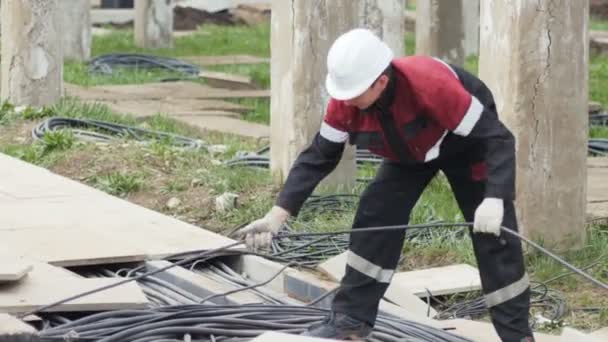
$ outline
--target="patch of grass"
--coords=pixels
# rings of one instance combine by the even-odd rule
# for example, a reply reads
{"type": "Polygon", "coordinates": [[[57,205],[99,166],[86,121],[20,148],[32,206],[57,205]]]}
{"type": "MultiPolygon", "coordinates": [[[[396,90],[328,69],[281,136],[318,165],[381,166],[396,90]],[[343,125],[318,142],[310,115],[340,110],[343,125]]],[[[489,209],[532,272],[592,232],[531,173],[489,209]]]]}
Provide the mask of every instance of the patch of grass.
{"type": "Polygon", "coordinates": [[[56,104],[50,107],[50,109],[55,116],[84,119],[90,119],[128,125],[135,125],[138,123],[133,116],[115,113],[106,105],[98,103],[87,103],[75,98],[63,98],[56,104]]]}
{"type": "Polygon", "coordinates": [[[589,83],[590,99],[601,103],[602,107],[608,107],[608,92],[605,90],[608,89],[608,56],[592,56],[590,60],[589,69],[589,83]]]}
{"type": "Polygon", "coordinates": [[[19,144],[10,144],[8,145],[4,145],[0,147],[0,152],[19,159],[32,164],[38,165],[42,163],[44,157],[44,153],[42,148],[37,144],[29,144],[25,145],[19,144]]]}
{"type": "Polygon", "coordinates": [[[44,147],[44,153],[49,153],[55,151],[64,151],[70,149],[74,145],[76,141],[73,133],[69,130],[58,130],[56,131],[50,131],[45,133],[42,139],[42,144],[44,147]]]}
{"type": "Polygon", "coordinates": [[[597,18],[590,18],[590,24],[589,22],[590,28],[591,30],[606,31],[608,30],[608,20],[601,19],[597,18]]]}
{"type": "Polygon", "coordinates": [[[40,119],[49,117],[54,115],[54,113],[50,107],[46,107],[38,108],[27,106],[21,113],[21,115],[24,119],[29,120],[38,120],[40,119]]]}
{"type": "Polygon", "coordinates": [[[66,62],[64,65],[64,81],[84,86],[110,85],[115,84],[134,84],[155,82],[159,82],[164,79],[179,78],[184,76],[182,73],[171,72],[161,69],[140,69],[118,68],[113,70],[112,74],[94,73],[90,73],[87,65],[79,62],[66,62]]]}
{"type": "Polygon", "coordinates": [[[416,40],[415,33],[411,32],[406,32],[405,37],[405,54],[409,56],[410,56],[415,54],[416,44],[416,40]]]}
{"type": "Polygon", "coordinates": [[[592,138],[601,138],[608,139],[608,127],[604,126],[590,126],[589,131],[589,137],[592,138]]]}
{"type": "Polygon", "coordinates": [[[143,176],[137,173],[117,172],[113,172],[108,174],[96,176],[92,179],[90,181],[96,188],[113,195],[124,197],[131,193],[136,192],[142,189],[144,184],[144,180],[143,176]]]}

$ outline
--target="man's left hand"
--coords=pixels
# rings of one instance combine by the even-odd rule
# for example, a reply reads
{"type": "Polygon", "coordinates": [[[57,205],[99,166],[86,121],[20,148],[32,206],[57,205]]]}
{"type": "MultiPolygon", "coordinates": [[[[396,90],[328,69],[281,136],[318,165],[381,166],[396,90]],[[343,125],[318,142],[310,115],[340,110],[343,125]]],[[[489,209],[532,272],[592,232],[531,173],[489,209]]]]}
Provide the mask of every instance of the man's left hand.
{"type": "Polygon", "coordinates": [[[500,234],[500,229],[503,219],[504,209],[503,200],[498,198],[485,198],[478,207],[475,213],[475,217],[473,231],[479,233],[490,233],[499,236],[500,234]]]}

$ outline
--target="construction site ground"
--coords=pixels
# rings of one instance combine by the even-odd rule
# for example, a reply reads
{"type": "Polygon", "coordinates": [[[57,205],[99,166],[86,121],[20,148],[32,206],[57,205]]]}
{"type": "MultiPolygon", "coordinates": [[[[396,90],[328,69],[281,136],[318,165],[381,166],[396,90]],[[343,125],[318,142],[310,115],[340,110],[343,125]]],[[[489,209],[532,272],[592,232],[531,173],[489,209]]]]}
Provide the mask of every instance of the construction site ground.
{"type": "MultiPolygon", "coordinates": [[[[182,249],[203,249],[230,241],[222,237],[239,225],[261,216],[272,204],[278,189],[272,185],[268,170],[263,168],[229,167],[224,163],[237,156],[239,151],[254,151],[268,145],[267,133],[269,99],[262,93],[269,88],[269,65],[263,60],[228,57],[234,64],[207,62],[206,68],[251,77],[259,93],[241,90],[212,90],[204,80],[193,84],[158,84],[160,79],[174,75],[170,73],[143,71],[126,71],[109,76],[89,75],[84,64],[72,62],[66,64],[66,93],[72,96],[40,113],[34,110],[19,111],[5,105],[0,112],[0,151],[77,182],[66,181],[61,183],[40,169],[25,173],[22,162],[5,156],[0,157],[2,175],[7,181],[0,189],[0,199],[9,214],[0,219],[5,235],[13,238],[0,241],[2,249],[30,259],[49,262],[71,260],[70,265],[86,264],[91,254],[83,262],[71,246],[76,245],[88,252],[100,246],[98,258],[118,262],[143,260],[147,256],[163,256],[182,249]],[[201,139],[206,147],[202,149],[183,149],[161,140],[146,145],[127,138],[104,144],[84,142],[65,132],[54,133],[39,141],[32,138],[32,129],[50,116],[75,117],[102,120],[201,139]],[[74,222],[79,227],[90,228],[98,239],[69,240],[78,234],[65,228],[65,222],[74,222]],[[216,198],[226,193],[239,195],[235,207],[224,210],[216,205],[216,198]],[[45,241],[53,239],[70,243],[66,248],[44,248],[45,241]],[[155,231],[150,238],[173,242],[154,247],[154,243],[146,243],[145,236],[155,231]],[[145,83],[159,90],[155,95],[151,89],[132,85],[145,83]],[[199,89],[205,89],[206,99],[196,95],[199,89]],[[131,231],[135,219],[139,230],[131,231]],[[91,203],[89,196],[95,196],[95,203],[91,203]],[[26,248],[17,247],[25,241],[26,248]],[[22,215],[27,211],[37,215],[22,215]]],[[[180,57],[202,55],[212,56],[241,55],[269,58],[269,28],[265,24],[252,27],[230,27],[204,26],[195,34],[177,38],[175,50],[144,51],[133,47],[131,31],[114,31],[94,38],[93,55],[111,52],[143,52],[180,57]]],[[[565,324],[589,332],[608,326],[608,298],[603,291],[571,274],[550,283],[551,290],[558,291],[566,300],[569,310],[562,320],[538,325],[537,331],[558,333],[565,324]]],[[[430,239],[406,243],[400,269],[404,271],[462,263],[475,265],[471,244],[466,236],[436,234],[430,239]]],[[[580,250],[559,253],[579,268],[592,264],[586,271],[604,281],[608,281],[608,259],[605,255],[608,244],[608,222],[599,220],[588,226],[588,244],[580,250]]],[[[431,184],[414,211],[411,223],[463,220],[445,180],[440,177],[431,184]]],[[[608,158],[590,158],[588,164],[588,205],[590,218],[608,217],[608,158]]],[[[356,204],[348,204],[340,211],[300,216],[298,226],[316,230],[348,228],[352,219],[356,204]]],[[[528,271],[534,281],[543,282],[567,271],[549,259],[530,250],[527,256],[528,271]]],[[[607,81],[608,58],[593,57],[590,97],[607,107],[608,97],[601,89],[607,81]]],[[[373,176],[374,165],[360,168],[361,177],[373,176]]],[[[457,302],[468,295],[453,295],[443,300],[457,302]]],[[[468,69],[476,69],[476,58],[468,58],[468,69]]],[[[412,51],[413,40],[410,34],[406,40],[407,48],[412,51]]],[[[608,130],[598,130],[595,135],[608,137],[608,130]]],[[[359,194],[365,185],[359,184],[351,193],[359,194]]]]}

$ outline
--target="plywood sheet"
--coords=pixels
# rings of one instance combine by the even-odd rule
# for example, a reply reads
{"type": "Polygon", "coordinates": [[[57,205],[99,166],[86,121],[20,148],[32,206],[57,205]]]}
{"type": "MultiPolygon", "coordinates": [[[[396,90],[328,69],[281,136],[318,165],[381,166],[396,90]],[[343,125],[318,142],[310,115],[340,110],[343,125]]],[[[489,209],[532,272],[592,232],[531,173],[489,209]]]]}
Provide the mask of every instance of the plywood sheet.
{"type": "MultiPolygon", "coordinates": [[[[122,279],[100,278],[89,279],[76,277],[61,269],[44,263],[36,263],[29,275],[20,281],[0,285],[0,312],[14,313],[30,311],[74,295],[88,291],[120,281],[122,279]]],[[[146,308],[148,302],[144,294],[136,283],[131,282],[72,301],[49,309],[48,311],[99,311],[119,309],[125,309],[146,308]]]]}
{"type": "MultiPolygon", "coordinates": [[[[455,319],[453,320],[438,321],[441,327],[454,334],[468,338],[476,342],[499,342],[501,341],[496,332],[492,324],[484,322],[480,322],[462,319],[455,319]]],[[[561,337],[538,333],[534,333],[535,342],[562,342],[561,337]]]]}

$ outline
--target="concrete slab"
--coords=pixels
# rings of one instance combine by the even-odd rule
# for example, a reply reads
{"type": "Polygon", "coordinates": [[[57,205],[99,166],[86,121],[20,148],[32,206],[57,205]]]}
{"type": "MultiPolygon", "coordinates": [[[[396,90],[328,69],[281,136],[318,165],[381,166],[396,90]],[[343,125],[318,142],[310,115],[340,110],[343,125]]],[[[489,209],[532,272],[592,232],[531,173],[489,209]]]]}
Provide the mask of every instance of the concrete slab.
{"type": "Polygon", "coordinates": [[[18,260],[13,257],[9,258],[5,258],[3,257],[0,261],[0,283],[5,282],[11,282],[19,280],[23,278],[28,273],[32,270],[32,264],[29,262],[18,260]]]}
{"type": "Polygon", "coordinates": [[[122,24],[127,23],[134,20],[135,15],[135,11],[132,9],[110,9],[93,8],[91,11],[91,24],[107,24],[111,23],[116,24],[122,24]]]}
{"type": "Polygon", "coordinates": [[[433,296],[450,294],[477,290],[481,290],[481,283],[478,270],[472,266],[463,264],[453,265],[406,272],[400,272],[395,274],[387,292],[393,291],[390,287],[399,287],[407,289],[417,296],[422,297],[426,297],[430,291],[433,296]]]}
{"type": "MultiPolygon", "coordinates": [[[[80,278],[63,269],[43,263],[35,263],[31,272],[20,281],[0,285],[0,312],[16,313],[29,311],[55,302],[74,295],[102,287],[124,279],[100,278],[80,278]]],[[[89,295],[85,297],[50,308],[48,311],[97,311],[145,308],[148,304],[147,298],[136,283],[131,282],[107,290],[89,295]]]]}
{"type": "Polygon", "coordinates": [[[2,202],[6,215],[0,216],[0,250],[10,251],[16,257],[53,263],[57,265],[70,266],[140,260],[144,258],[161,257],[176,253],[220,247],[235,242],[230,239],[107,194],[103,192],[50,172],[44,169],[5,155],[0,154],[0,176],[3,180],[0,191],[7,196],[17,200],[2,202]]]}
{"type": "MultiPolygon", "coordinates": [[[[441,328],[446,329],[451,333],[465,337],[477,342],[499,342],[501,341],[496,332],[492,324],[488,323],[461,319],[450,320],[438,321],[441,328]]],[[[546,334],[534,333],[535,342],[563,342],[559,336],[547,335],[546,334]]]]}
{"type": "Polygon", "coordinates": [[[251,342],[283,342],[287,341],[294,342],[322,342],[337,341],[339,340],[316,338],[308,337],[282,333],[276,332],[267,332],[251,340],[251,342]]]}
{"type": "Polygon", "coordinates": [[[593,332],[589,334],[590,336],[598,338],[602,340],[603,341],[608,341],[608,327],[607,327],[600,329],[593,332]]]}
{"type": "Polygon", "coordinates": [[[338,282],[341,280],[345,273],[347,258],[348,250],[342,253],[333,257],[318,265],[317,269],[327,276],[332,280],[338,282]]]}
{"type": "Polygon", "coordinates": [[[565,327],[562,332],[561,337],[561,342],[570,342],[574,341],[581,342],[605,342],[606,340],[598,337],[592,336],[569,327],[565,327]]]}
{"type": "Polygon", "coordinates": [[[39,341],[38,333],[37,333],[36,329],[20,320],[16,318],[5,313],[0,313],[0,340],[7,342],[35,342],[39,341]]]}

